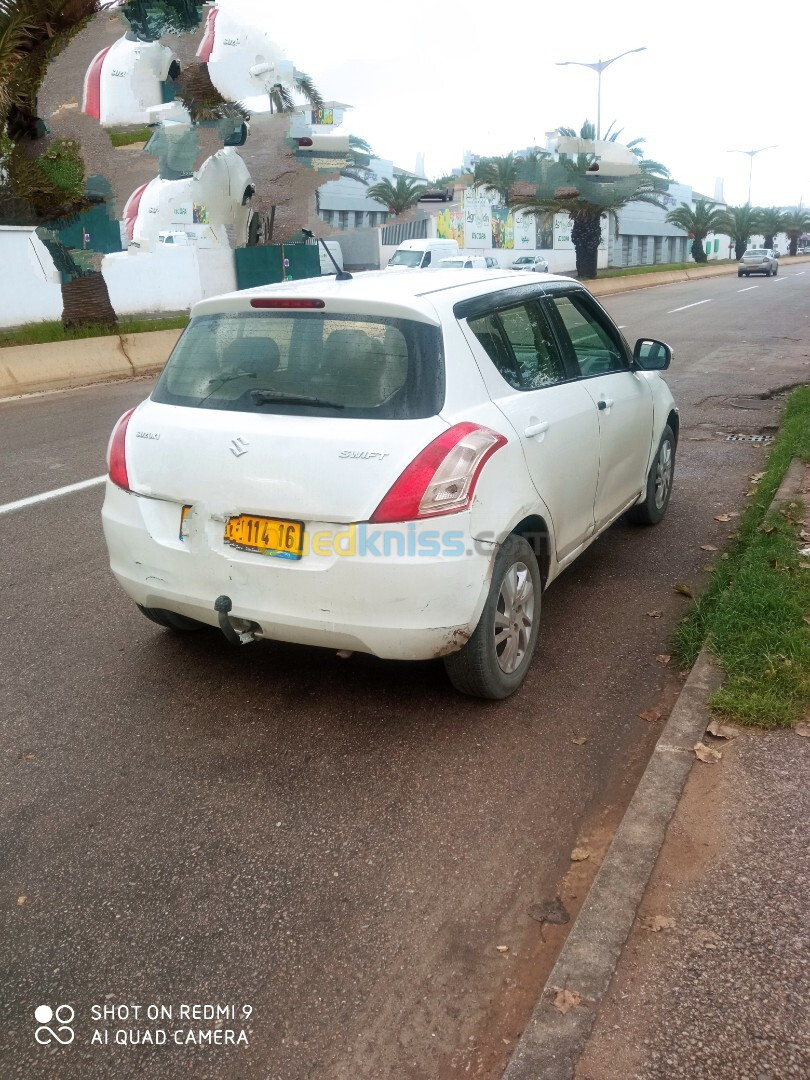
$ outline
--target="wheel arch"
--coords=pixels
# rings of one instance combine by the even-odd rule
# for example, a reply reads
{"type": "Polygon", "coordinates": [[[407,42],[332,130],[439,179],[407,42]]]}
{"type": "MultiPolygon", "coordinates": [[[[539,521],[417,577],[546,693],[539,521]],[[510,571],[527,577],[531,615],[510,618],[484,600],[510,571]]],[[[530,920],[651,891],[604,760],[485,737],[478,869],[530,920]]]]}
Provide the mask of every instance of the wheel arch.
{"type": "Polygon", "coordinates": [[[544,589],[548,580],[551,564],[553,540],[550,531],[544,519],[539,514],[533,514],[524,518],[511,529],[511,533],[522,537],[531,545],[537,559],[544,589]]]}

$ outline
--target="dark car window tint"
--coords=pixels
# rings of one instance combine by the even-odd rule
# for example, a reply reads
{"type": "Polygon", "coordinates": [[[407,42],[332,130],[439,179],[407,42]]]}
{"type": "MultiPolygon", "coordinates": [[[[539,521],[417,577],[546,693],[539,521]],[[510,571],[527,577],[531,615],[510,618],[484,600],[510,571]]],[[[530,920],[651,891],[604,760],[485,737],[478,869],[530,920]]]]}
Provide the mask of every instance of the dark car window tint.
{"type": "Polygon", "coordinates": [[[179,340],[151,397],[161,403],[224,410],[329,415],[349,419],[414,419],[437,415],[444,401],[444,367],[440,333],[436,327],[409,320],[367,315],[327,314],[305,311],[272,313],[232,312],[195,317],[179,340]],[[316,399],[319,404],[308,405],[302,398],[316,399]]]}
{"type": "Polygon", "coordinates": [[[505,380],[516,389],[523,390],[539,389],[557,384],[566,380],[565,368],[545,318],[537,305],[530,302],[469,320],[469,326],[505,380]]]}
{"type": "Polygon", "coordinates": [[[592,309],[583,295],[571,294],[554,297],[553,303],[561,319],[572,346],[581,374],[587,376],[626,370],[627,364],[623,349],[610,328],[605,324],[596,311],[592,309]]]}

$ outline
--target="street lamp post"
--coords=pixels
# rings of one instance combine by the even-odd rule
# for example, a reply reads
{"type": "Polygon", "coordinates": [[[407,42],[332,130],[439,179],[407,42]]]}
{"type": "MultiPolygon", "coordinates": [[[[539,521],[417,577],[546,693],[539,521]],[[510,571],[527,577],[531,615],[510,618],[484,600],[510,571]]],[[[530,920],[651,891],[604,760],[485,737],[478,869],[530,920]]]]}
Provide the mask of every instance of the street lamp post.
{"type": "Polygon", "coordinates": [[[750,161],[749,168],[749,181],[748,198],[747,203],[751,206],[752,183],[753,161],[756,155],[768,149],[775,148],[775,143],[773,145],[757,149],[747,150],[731,150],[727,152],[741,153],[749,156],[750,161]]]}
{"type": "Polygon", "coordinates": [[[598,141],[601,136],[601,81],[602,73],[606,68],[619,59],[629,54],[647,50],[646,47],[640,47],[635,49],[626,51],[605,61],[600,60],[595,63],[589,63],[569,61],[563,62],[557,62],[557,66],[582,66],[597,72],[598,78],[597,113],[597,127],[596,136],[598,141]]]}

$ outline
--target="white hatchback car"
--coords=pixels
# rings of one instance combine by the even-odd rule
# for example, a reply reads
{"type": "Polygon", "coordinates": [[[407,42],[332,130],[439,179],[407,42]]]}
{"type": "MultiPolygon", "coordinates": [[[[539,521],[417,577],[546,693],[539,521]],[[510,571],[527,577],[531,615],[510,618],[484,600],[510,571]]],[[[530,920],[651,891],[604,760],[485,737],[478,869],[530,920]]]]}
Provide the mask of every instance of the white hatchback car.
{"type": "Polygon", "coordinates": [[[657,372],[669,366],[672,351],[664,343],[642,338],[631,351],[619,330],[589,292],[574,280],[506,271],[434,269],[418,274],[365,273],[352,280],[310,279],[235,293],[198,303],[151,396],[119,420],[110,438],[103,522],[113,575],[149,619],[177,631],[217,625],[233,643],[267,638],[401,659],[442,657],[454,686],[466,693],[496,700],[520,687],[535,649],[543,589],[625,510],[642,522],[657,523],[669,504],[679,421],[671,393],[657,372]]]}

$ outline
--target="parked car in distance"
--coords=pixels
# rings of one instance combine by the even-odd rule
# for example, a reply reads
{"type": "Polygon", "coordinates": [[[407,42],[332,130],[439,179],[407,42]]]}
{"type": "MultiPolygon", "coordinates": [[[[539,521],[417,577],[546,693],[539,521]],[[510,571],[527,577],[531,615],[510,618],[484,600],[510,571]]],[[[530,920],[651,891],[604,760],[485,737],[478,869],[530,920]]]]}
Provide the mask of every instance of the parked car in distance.
{"type": "Polygon", "coordinates": [[[738,265],[738,277],[748,276],[753,273],[759,273],[774,277],[778,272],[778,259],[776,254],[772,249],[758,248],[752,248],[746,250],[738,265]]]}
{"type": "Polygon", "coordinates": [[[516,270],[522,270],[543,273],[548,273],[548,264],[546,259],[541,255],[525,255],[517,257],[511,264],[511,269],[516,270]]]}
{"type": "Polygon", "coordinates": [[[234,644],[271,639],[402,660],[441,658],[454,687],[468,695],[503,699],[523,684],[535,651],[544,591],[597,537],[625,512],[644,525],[661,522],[670,500],[679,427],[678,411],[661,373],[673,356],[665,343],[644,337],[631,350],[613,320],[583,286],[570,278],[485,270],[433,269],[429,274],[370,272],[345,280],[328,277],[297,280],[200,301],[149,398],[120,417],[110,438],[103,524],[112,572],[127,595],[150,621],[177,633],[216,627],[234,644]]]}
{"type": "Polygon", "coordinates": [[[497,259],[492,256],[484,256],[485,261],[487,269],[496,269],[500,270],[501,268],[500,264],[497,259]]]}
{"type": "Polygon", "coordinates": [[[482,256],[458,255],[441,259],[437,265],[438,268],[453,269],[488,269],[486,257],[482,256]]]}
{"type": "Polygon", "coordinates": [[[435,199],[450,202],[453,200],[455,191],[454,187],[449,185],[444,187],[428,186],[420,197],[419,201],[435,199]]]}

